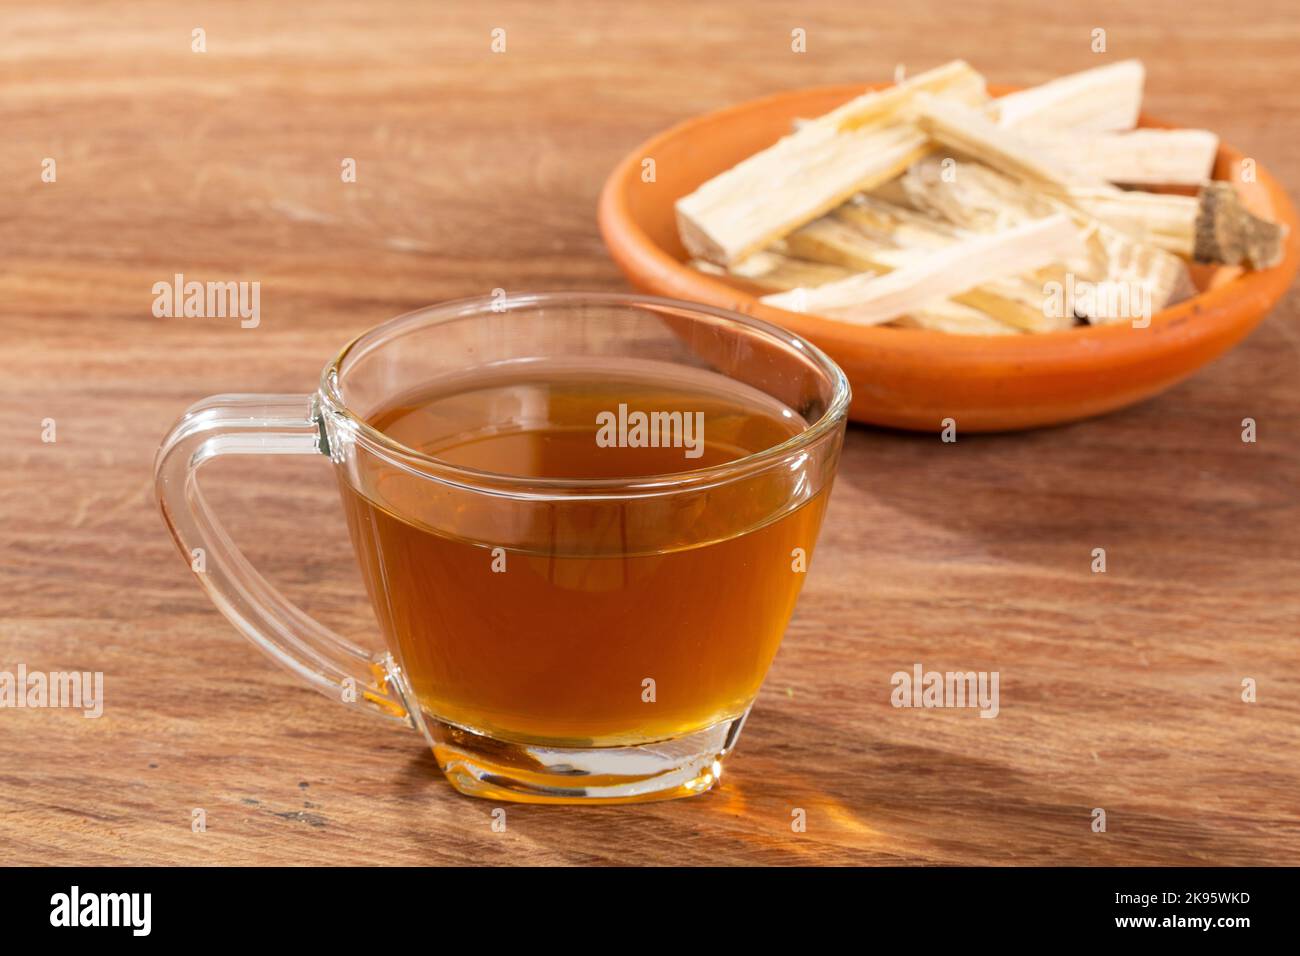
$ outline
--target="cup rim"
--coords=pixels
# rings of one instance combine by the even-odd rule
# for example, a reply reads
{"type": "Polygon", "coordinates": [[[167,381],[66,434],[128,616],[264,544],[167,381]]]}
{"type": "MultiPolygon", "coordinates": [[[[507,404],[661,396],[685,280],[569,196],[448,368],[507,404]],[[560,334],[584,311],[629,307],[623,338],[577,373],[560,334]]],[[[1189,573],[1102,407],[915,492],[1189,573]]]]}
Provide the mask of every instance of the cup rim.
{"type": "Polygon", "coordinates": [[[852,392],[846,375],[826,353],[799,335],[767,321],[719,307],[672,298],[625,293],[565,291],[516,293],[511,295],[466,297],[415,309],[374,325],[349,341],[322,370],[317,397],[337,421],[341,420],[359,442],[391,463],[423,477],[473,489],[493,488],[516,493],[522,490],[582,492],[653,491],[726,481],[762,468],[816,443],[846,419],[852,392]],[[696,469],[648,476],[592,479],[530,477],[463,467],[410,448],[370,425],[346,404],[339,381],[343,363],[359,349],[380,344],[404,327],[433,320],[440,322],[482,313],[498,314],[528,307],[589,305],[656,306],[692,313],[709,315],[756,331],[804,353],[830,381],[834,390],[823,414],[807,428],[780,443],[727,462],[696,469]]]}

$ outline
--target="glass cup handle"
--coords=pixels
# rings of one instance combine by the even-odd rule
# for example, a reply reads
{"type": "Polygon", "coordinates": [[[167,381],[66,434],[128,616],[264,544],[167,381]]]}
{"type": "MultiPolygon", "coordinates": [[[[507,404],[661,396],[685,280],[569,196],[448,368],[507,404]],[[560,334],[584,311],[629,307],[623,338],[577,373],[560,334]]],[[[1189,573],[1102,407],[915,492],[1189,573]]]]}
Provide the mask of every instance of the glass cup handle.
{"type": "Polygon", "coordinates": [[[205,501],[196,478],[201,465],[217,456],[261,454],[328,454],[328,444],[313,396],[228,394],[208,397],[189,408],[165,437],[155,460],[155,490],[165,520],[186,561],[214,604],[246,638],[319,691],[343,703],[416,726],[402,690],[402,678],[395,661],[388,654],[367,652],[314,620],[271,586],[240,552],[205,501]]]}

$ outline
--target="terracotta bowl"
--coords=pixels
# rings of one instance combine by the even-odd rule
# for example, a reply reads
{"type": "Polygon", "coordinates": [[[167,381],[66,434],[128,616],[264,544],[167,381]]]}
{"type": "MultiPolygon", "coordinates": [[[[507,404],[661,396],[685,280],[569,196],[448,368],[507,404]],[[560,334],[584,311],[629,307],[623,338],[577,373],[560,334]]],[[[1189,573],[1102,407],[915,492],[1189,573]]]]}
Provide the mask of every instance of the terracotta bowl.
{"type": "MultiPolygon", "coordinates": [[[[1199,295],[1154,315],[1149,327],[1137,329],[1128,324],[1080,328],[1038,335],[977,337],[910,329],[854,326],[772,307],[720,280],[690,268],[676,229],[674,203],[679,197],[791,131],[793,119],[820,115],[864,91],[861,85],[812,88],[778,94],[691,119],[645,142],[621,161],[604,185],[599,211],[600,228],[611,255],[634,286],[646,292],[723,307],[772,321],[810,339],[829,353],[844,369],[853,387],[852,418],[862,422],[922,431],[935,431],[951,416],[962,431],[990,431],[1028,428],[1076,420],[1121,408],[1161,392],[1237,344],[1284,294],[1300,265],[1300,246],[1295,209],[1277,181],[1258,164],[1254,183],[1238,183],[1246,202],[1255,211],[1290,227],[1284,261],[1272,269],[1250,273],[1237,268],[1193,267],[1199,295]],[[642,182],[642,159],[655,158],[656,182],[642,182]]],[[[1236,180],[1243,153],[1221,144],[1214,178],[1236,180]]],[[[1170,125],[1142,117],[1142,126],[1170,125]]],[[[1014,88],[993,88],[995,96],[1014,88]]]]}

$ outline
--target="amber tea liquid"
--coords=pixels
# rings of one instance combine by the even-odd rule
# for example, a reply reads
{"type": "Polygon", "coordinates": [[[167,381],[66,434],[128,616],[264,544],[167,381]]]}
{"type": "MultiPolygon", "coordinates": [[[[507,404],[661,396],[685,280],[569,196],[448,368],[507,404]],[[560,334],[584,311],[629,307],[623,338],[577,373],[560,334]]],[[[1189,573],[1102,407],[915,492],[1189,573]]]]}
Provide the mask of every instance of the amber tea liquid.
{"type": "MultiPolygon", "coordinates": [[[[341,481],[349,525],[386,638],[427,716],[500,739],[558,746],[606,746],[673,738],[743,714],[775,655],[811,557],[829,487],[803,498],[791,469],[682,494],[600,498],[546,490],[521,498],[464,494],[404,475],[397,467],[370,465],[355,487],[341,481]]],[[[619,359],[604,367],[533,363],[480,372],[403,398],[367,415],[369,423],[398,442],[456,466],[535,479],[636,479],[716,466],[773,447],[808,427],[802,418],[767,395],[712,373],[619,359]],[[702,414],[703,436],[691,458],[684,447],[602,447],[597,438],[601,413],[615,413],[622,404],[626,412],[702,414]]]]}

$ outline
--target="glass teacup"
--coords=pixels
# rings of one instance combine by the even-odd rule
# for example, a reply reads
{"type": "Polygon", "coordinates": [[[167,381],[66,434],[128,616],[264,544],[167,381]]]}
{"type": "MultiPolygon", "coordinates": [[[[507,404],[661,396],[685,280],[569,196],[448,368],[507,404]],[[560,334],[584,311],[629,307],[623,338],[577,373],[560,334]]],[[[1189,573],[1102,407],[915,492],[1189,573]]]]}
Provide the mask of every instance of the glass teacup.
{"type": "Polygon", "coordinates": [[[564,293],[467,300],[421,309],[359,335],[326,366],[313,395],[220,395],[195,404],[175,425],[158,452],[155,480],[163,514],[187,562],[204,554],[196,577],[231,623],[269,655],[333,698],[408,723],[425,737],[450,782],[465,794],[531,802],[625,802],[697,794],[715,785],[778,647],[812,555],[842,443],[850,390],[841,371],[815,346],[770,324],[715,308],[633,295],[564,293]],[[381,653],[358,647],[308,617],[273,589],[243,558],[204,501],[195,477],[205,460],[229,454],[323,454],[334,464],[357,558],[387,646],[381,653]]]}

